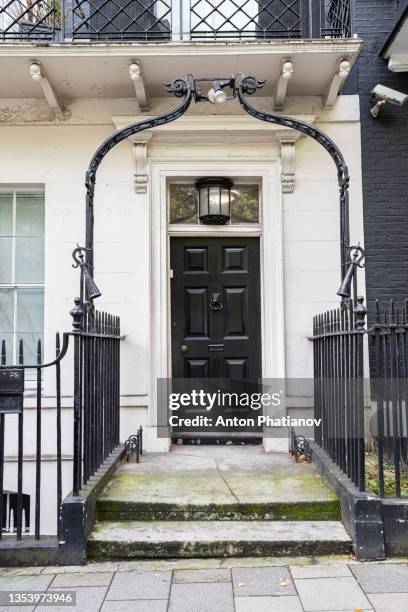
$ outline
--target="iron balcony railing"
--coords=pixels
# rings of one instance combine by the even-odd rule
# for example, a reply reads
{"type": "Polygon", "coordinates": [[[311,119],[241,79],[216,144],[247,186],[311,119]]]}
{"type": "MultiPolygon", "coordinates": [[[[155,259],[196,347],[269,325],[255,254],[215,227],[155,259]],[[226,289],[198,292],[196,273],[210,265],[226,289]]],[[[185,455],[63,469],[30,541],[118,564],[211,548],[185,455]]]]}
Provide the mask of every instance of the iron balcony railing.
{"type": "Polygon", "coordinates": [[[161,42],[187,40],[202,41],[289,39],[312,38],[350,38],[353,33],[352,14],[353,0],[101,0],[0,0],[0,42],[53,42],[57,43],[77,41],[88,42],[100,41],[145,42],[161,42]]]}

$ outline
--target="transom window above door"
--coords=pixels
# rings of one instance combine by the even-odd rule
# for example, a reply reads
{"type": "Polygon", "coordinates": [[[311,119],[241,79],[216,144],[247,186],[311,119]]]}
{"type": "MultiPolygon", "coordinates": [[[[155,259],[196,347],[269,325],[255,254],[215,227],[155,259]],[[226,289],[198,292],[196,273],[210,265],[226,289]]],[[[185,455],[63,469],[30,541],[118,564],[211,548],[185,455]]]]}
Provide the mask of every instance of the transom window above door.
{"type": "MultiPolygon", "coordinates": [[[[169,223],[175,225],[175,224],[202,225],[199,216],[199,191],[196,186],[196,180],[185,180],[181,179],[172,181],[168,187],[168,213],[169,223]]],[[[230,218],[227,225],[258,224],[260,221],[260,187],[255,181],[247,182],[237,179],[233,184],[230,191],[230,218]]]]}

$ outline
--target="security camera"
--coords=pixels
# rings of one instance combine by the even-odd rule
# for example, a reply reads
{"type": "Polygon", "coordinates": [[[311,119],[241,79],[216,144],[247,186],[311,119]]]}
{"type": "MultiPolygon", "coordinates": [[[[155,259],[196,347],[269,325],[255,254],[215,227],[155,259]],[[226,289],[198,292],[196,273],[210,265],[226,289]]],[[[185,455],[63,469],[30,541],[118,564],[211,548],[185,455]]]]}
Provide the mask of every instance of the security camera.
{"type": "Polygon", "coordinates": [[[379,114],[381,107],[388,102],[395,105],[400,106],[404,105],[408,100],[408,95],[393,89],[387,87],[379,84],[374,87],[375,88],[371,91],[373,99],[377,100],[374,106],[369,110],[375,119],[379,114]]]}

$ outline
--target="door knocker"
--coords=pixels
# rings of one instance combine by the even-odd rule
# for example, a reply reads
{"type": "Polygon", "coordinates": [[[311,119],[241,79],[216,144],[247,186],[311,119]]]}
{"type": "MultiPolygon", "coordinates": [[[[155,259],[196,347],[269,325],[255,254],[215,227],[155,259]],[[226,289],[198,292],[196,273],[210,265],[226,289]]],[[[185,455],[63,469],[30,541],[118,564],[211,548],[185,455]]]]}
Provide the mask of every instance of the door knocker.
{"type": "Polygon", "coordinates": [[[221,310],[223,306],[222,303],[221,294],[219,293],[212,293],[210,297],[210,309],[213,310],[218,311],[216,310],[221,310]]]}

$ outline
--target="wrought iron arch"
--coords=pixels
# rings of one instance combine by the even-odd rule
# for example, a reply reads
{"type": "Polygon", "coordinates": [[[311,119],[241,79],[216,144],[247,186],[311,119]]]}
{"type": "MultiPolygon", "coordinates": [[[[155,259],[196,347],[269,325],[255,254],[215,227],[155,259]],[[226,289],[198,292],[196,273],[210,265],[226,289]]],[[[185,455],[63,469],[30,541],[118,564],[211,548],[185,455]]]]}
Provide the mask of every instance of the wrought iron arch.
{"type": "Polygon", "coordinates": [[[102,161],[112,148],[130,136],[145,130],[169,123],[178,119],[187,111],[193,99],[196,102],[209,101],[209,96],[200,90],[200,83],[209,82],[213,83],[213,95],[228,88],[231,94],[225,99],[232,99],[237,98],[244,111],[259,120],[280,125],[297,130],[309,136],[319,143],[331,156],[336,166],[340,194],[339,198],[340,212],[340,235],[341,279],[344,278],[350,263],[349,246],[350,237],[349,230],[349,172],[344,157],[339,148],[329,136],[317,128],[307,123],[291,117],[284,116],[258,109],[249,103],[245,96],[251,96],[264,85],[265,81],[259,81],[253,76],[211,77],[196,78],[189,74],[186,78],[179,77],[169,83],[165,83],[166,90],[177,98],[182,98],[182,102],[174,109],[162,115],[130,125],[118,131],[102,143],[93,156],[86,173],[86,248],[78,247],[80,251],[85,251],[85,264],[88,276],[93,277],[94,253],[94,196],[97,171],[102,161]]]}

